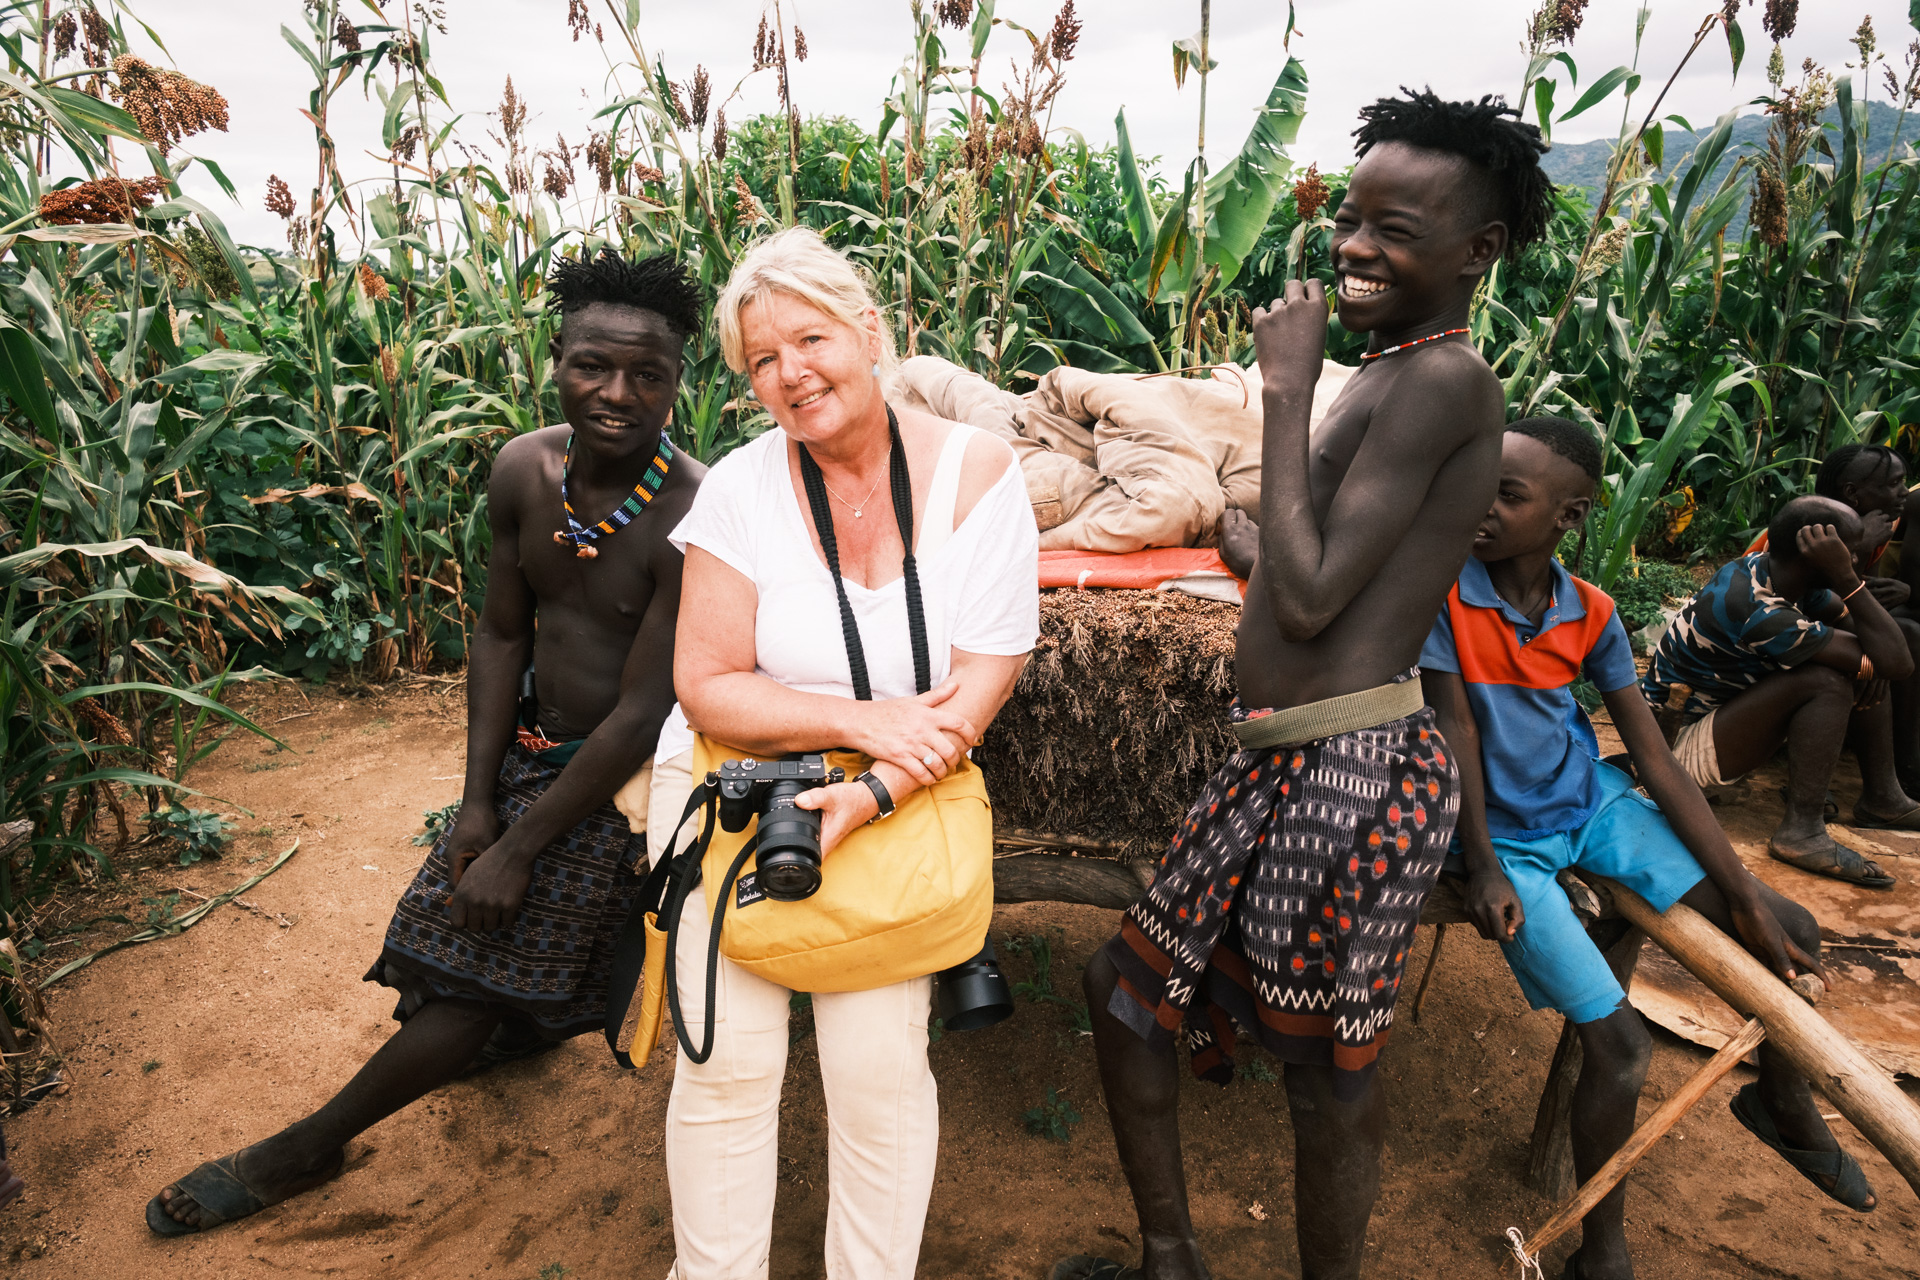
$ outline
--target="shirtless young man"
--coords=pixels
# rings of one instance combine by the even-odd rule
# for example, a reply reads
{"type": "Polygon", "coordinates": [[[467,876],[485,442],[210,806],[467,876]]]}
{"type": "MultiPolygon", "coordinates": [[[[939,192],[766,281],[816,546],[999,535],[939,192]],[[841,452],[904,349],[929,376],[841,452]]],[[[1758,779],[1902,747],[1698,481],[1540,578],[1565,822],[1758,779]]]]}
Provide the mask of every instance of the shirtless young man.
{"type": "Polygon", "coordinates": [[[1141,1268],[1080,1256],[1056,1265],[1053,1280],[1202,1280],[1209,1275],[1189,1215],[1179,1141],[1174,1043],[1183,1021],[1195,1072],[1223,1083],[1231,1078],[1235,1021],[1283,1061],[1295,1142],[1295,1208],[1305,1280],[1357,1278],[1378,1180],[1385,1111],[1372,1083],[1415,922],[1440,869],[1457,813],[1457,773],[1415,677],[1422,644],[1491,502],[1500,467],[1502,389],[1464,334],[1474,287],[1498,259],[1539,237],[1551,207],[1539,133],[1497,103],[1446,103],[1424,92],[1365,108],[1352,181],[1337,215],[1332,250],[1342,325],[1370,333],[1370,358],[1339,397],[1309,448],[1309,408],[1325,345],[1327,307],[1319,283],[1297,284],[1254,319],[1266,424],[1259,554],[1238,635],[1235,729],[1243,747],[1215,775],[1175,836],[1153,886],[1088,968],[1085,980],[1106,1101],[1142,1228],[1141,1268]]]}
{"type": "Polygon", "coordinates": [[[466,784],[461,809],[401,899],[368,979],[396,989],[399,1028],[332,1100],[272,1137],[192,1171],[148,1202],[147,1225],[161,1235],[191,1234],[258,1211],[337,1176],[350,1138],[464,1072],[539,1051],[604,1025],[611,951],[646,871],[640,772],[659,744],[665,755],[692,745],[676,707],[671,677],[683,558],[666,538],[688,509],[705,469],[665,440],[687,336],[700,325],[699,289],[669,257],[626,262],[610,252],[590,261],[561,263],[550,284],[562,326],[553,344],[554,375],[565,423],[514,438],[497,455],[488,489],[492,543],[486,599],[470,656],[466,784]],[[536,671],[537,721],[521,723],[520,683],[531,662],[536,671]]]}

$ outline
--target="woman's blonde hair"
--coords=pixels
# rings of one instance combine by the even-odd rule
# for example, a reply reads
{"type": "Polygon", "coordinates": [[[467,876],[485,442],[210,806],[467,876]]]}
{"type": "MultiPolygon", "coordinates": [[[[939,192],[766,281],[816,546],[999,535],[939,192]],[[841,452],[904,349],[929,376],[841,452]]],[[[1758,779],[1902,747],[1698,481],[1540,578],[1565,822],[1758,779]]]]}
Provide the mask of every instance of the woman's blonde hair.
{"type": "Polygon", "coordinates": [[[891,327],[863,272],[808,227],[800,226],[780,231],[755,245],[736,267],[719,295],[715,310],[724,359],[734,372],[745,372],[743,312],[775,293],[787,294],[863,334],[869,332],[866,312],[870,307],[878,313],[880,375],[886,381],[900,363],[891,327]]]}

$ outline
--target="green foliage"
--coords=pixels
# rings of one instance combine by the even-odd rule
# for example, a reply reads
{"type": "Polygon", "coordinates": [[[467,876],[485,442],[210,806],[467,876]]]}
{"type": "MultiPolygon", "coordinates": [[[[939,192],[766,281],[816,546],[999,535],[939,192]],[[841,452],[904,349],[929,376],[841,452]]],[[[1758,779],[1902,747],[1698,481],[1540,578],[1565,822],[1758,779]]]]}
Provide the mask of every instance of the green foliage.
{"type": "Polygon", "coordinates": [[[1082,1116],[1071,1104],[1061,1097],[1056,1087],[1049,1085],[1044,1102],[1026,1111],[1024,1118],[1026,1129],[1031,1135],[1062,1143],[1070,1142],[1072,1127],[1082,1122],[1082,1116]]]}
{"type": "Polygon", "coordinates": [[[179,866],[189,866],[205,858],[219,858],[231,841],[235,823],[214,812],[172,805],[148,818],[155,834],[176,846],[179,866]]]}
{"type": "Polygon", "coordinates": [[[429,847],[437,843],[442,836],[455,820],[461,807],[461,802],[457,801],[440,808],[422,812],[424,829],[411,838],[411,843],[418,847],[429,847]]]}
{"type": "Polygon", "coordinates": [[[1082,1032],[1092,1032],[1090,1016],[1086,1005],[1057,993],[1053,978],[1053,943],[1062,932],[1056,928],[1049,934],[1038,933],[1003,939],[1003,947],[1009,956],[1025,958],[1031,962],[1034,976],[1031,980],[1012,983],[1011,989],[1014,994],[1035,1003],[1052,1003],[1068,1010],[1074,1030],[1082,1032]]]}
{"type": "MultiPolygon", "coordinates": [[[[586,146],[539,151],[517,102],[481,130],[435,75],[432,28],[357,23],[363,8],[323,0],[290,11],[285,37],[312,72],[301,97],[318,163],[284,205],[288,247],[243,249],[177,182],[193,163],[226,180],[188,137],[163,154],[112,99],[79,92],[47,29],[72,5],[0,7],[11,94],[0,97],[0,821],[30,818],[34,837],[0,864],[0,911],[11,912],[73,873],[108,873],[142,814],[183,811],[189,771],[231,731],[265,732],[222,703],[229,683],[278,675],[375,677],[464,661],[486,584],[488,465],[506,439],[557,422],[545,278],[561,255],[674,253],[713,296],[754,242],[782,224],[809,224],[866,267],[905,351],[943,355],[1017,391],[1059,363],[1123,372],[1253,360],[1247,313],[1301,275],[1332,283],[1329,217],[1300,218],[1289,152],[1310,97],[1306,65],[1271,51],[1272,91],[1241,137],[1214,138],[1220,167],[1137,156],[1122,116],[1114,148],[1095,148],[1052,112],[1072,66],[1059,46],[980,5],[967,31],[942,29],[932,6],[908,0],[915,36],[875,127],[783,109],[730,125],[686,119],[634,4],[602,15],[619,96],[601,110],[586,146]],[[159,189],[124,222],[50,220],[78,180],[146,169],[159,189]],[[391,178],[351,188],[331,160],[339,146],[391,157],[391,178]],[[336,96],[356,92],[380,105],[379,137],[346,138],[336,96]]],[[[1603,439],[1606,471],[1581,566],[1637,620],[1651,558],[1724,554],[1808,482],[1820,455],[1855,439],[1915,446],[1920,409],[1920,174],[1902,104],[1912,97],[1813,69],[1768,93],[1763,139],[1733,113],[1699,127],[1661,111],[1669,76],[1745,46],[1733,14],[1712,13],[1683,50],[1636,49],[1632,65],[1581,78],[1572,52],[1530,25],[1518,98],[1543,124],[1620,108],[1620,124],[1594,177],[1561,194],[1543,244],[1490,274],[1473,310],[1473,335],[1506,388],[1510,414],[1564,413],[1603,439]]],[[[671,430],[681,448],[710,461],[769,427],[706,324],[689,342],[671,430]]],[[[1022,995],[1087,1014],[1053,987],[1046,942],[1022,995]]],[[[1365,336],[1335,331],[1328,354],[1351,365],[1365,336]]],[[[1333,210],[1347,177],[1327,173],[1333,210]]]]}

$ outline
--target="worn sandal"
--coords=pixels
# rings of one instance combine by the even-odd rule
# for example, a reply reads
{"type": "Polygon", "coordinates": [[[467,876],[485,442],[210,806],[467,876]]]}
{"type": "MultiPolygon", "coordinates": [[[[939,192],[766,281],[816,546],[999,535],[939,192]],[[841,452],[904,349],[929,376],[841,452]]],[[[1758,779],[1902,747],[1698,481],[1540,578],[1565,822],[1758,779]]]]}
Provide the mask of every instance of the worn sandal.
{"type": "MultiPolygon", "coordinates": [[[[237,1172],[237,1151],[217,1160],[204,1163],[169,1185],[176,1191],[190,1196],[201,1208],[203,1221],[198,1227],[178,1221],[167,1213],[165,1201],[157,1194],[147,1203],[146,1223],[156,1235],[172,1237],[198,1233],[259,1212],[274,1203],[263,1199],[237,1172]]],[[[343,1150],[337,1154],[332,1168],[321,1181],[336,1177],[344,1163],[343,1150]]]]}
{"type": "Polygon", "coordinates": [[[1761,1101],[1757,1084],[1748,1084],[1739,1089],[1730,1104],[1730,1109],[1737,1120],[1767,1146],[1775,1151],[1826,1195],[1856,1212],[1871,1212],[1875,1206],[1867,1202],[1874,1196],[1859,1163],[1844,1150],[1810,1151],[1786,1146],[1761,1101]]]}
{"type": "Polygon", "coordinates": [[[1920,803],[1899,816],[1883,818],[1871,814],[1857,803],[1853,810],[1853,819],[1850,825],[1864,829],[1914,832],[1920,834],[1920,803]]]}
{"type": "Polygon", "coordinates": [[[1076,1254],[1056,1263],[1050,1274],[1050,1280],[1143,1280],[1144,1274],[1141,1270],[1108,1259],[1076,1254]]]}
{"type": "Polygon", "coordinates": [[[1771,857],[1796,868],[1874,889],[1892,888],[1897,883],[1896,878],[1880,870],[1877,863],[1863,857],[1860,853],[1837,842],[1831,842],[1828,848],[1797,854],[1786,853],[1770,840],[1767,851],[1771,857]]]}

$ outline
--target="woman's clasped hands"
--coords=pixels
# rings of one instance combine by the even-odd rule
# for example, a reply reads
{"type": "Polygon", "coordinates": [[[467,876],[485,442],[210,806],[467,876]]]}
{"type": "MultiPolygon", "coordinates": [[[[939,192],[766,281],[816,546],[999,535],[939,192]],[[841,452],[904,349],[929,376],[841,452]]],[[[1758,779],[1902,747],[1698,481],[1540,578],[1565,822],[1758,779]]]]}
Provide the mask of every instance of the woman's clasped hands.
{"type": "MultiPolygon", "coordinates": [[[[916,786],[931,786],[953,770],[968,748],[979,743],[979,733],[968,718],[944,706],[959,688],[959,680],[950,679],[923,694],[912,697],[849,704],[847,745],[899,770],[916,786]]],[[[797,807],[819,811],[822,816],[821,845],[823,854],[829,853],[848,833],[872,819],[878,812],[878,800],[864,784],[851,781],[808,791],[794,800],[797,807]]]]}

